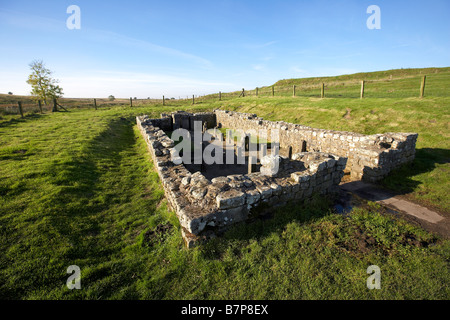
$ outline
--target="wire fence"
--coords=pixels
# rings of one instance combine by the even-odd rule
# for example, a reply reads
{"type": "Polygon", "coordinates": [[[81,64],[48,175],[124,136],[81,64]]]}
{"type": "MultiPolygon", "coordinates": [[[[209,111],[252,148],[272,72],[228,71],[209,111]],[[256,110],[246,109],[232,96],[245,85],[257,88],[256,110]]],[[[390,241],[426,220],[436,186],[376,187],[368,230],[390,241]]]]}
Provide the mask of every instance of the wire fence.
{"type": "MultiPolygon", "coordinates": [[[[59,99],[58,104],[71,109],[76,108],[108,108],[114,106],[128,106],[163,105],[180,106],[188,104],[197,104],[214,101],[221,101],[249,97],[259,97],[263,98],[274,97],[286,97],[333,98],[396,98],[423,97],[449,97],[450,72],[430,75],[405,77],[394,79],[390,77],[383,79],[372,79],[366,80],[360,79],[319,81],[315,83],[311,81],[297,84],[283,84],[288,81],[279,81],[282,85],[259,87],[250,90],[244,89],[232,92],[222,92],[201,96],[192,95],[182,99],[168,98],[164,96],[159,99],[139,99],[135,98],[123,99],[115,99],[79,98],[75,99],[67,98],[59,99]]],[[[22,115],[26,113],[39,113],[52,112],[55,105],[51,102],[45,104],[30,97],[16,97],[12,95],[4,95],[0,101],[0,115],[22,115]]]]}
{"type": "Polygon", "coordinates": [[[277,85],[257,88],[248,90],[244,88],[242,90],[226,93],[220,93],[204,96],[203,99],[210,99],[225,100],[234,99],[238,97],[294,97],[327,98],[398,98],[421,97],[448,97],[449,93],[448,88],[450,84],[450,74],[439,74],[435,75],[419,76],[414,77],[398,79],[366,80],[336,81],[301,84],[281,85],[277,85]]]}

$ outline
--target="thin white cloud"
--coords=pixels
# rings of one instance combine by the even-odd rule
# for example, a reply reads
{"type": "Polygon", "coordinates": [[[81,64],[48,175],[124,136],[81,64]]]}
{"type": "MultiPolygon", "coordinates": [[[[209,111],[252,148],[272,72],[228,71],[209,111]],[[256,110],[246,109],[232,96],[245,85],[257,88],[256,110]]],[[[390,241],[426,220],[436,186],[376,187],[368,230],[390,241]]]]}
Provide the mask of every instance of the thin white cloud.
{"type": "Polygon", "coordinates": [[[97,71],[87,74],[85,73],[77,75],[63,76],[60,78],[62,86],[67,97],[106,97],[111,94],[117,97],[125,97],[134,96],[142,98],[149,97],[162,97],[162,95],[170,96],[187,95],[197,94],[199,91],[214,92],[229,90],[237,86],[232,83],[200,80],[193,78],[174,76],[162,74],[151,74],[128,72],[97,71]]]}
{"type": "Polygon", "coordinates": [[[265,67],[265,66],[261,64],[256,64],[258,65],[252,65],[252,68],[257,71],[263,70],[265,67]]]}
{"type": "MultiPolygon", "coordinates": [[[[141,50],[145,50],[175,57],[193,62],[205,68],[209,68],[213,65],[210,60],[176,49],[159,45],[145,40],[138,39],[117,33],[88,27],[82,25],[79,31],[88,39],[98,42],[100,41],[109,44],[113,44],[141,50]]],[[[37,30],[56,33],[62,33],[67,31],[65,20],[58,20],[31,14],[5,9],[0,9],[0,23],[17,28],[30,29],[35,31],[37,30]]]]}
{"type": "Polygon", "coordinates": [[[296,66],[292,66],[294,67],[291,67],[291,70],[296,73],[301,74],[306,74],[307,72],[307,71],[296,66]]]}
{"type": "Polygon", "coordinates": [[[274,57],[272,56],[265,56],[261,58],[258,60],[264,61],[266,62],[274,59],[274,57]]]}
{"type": "Polygon", "coordinates": [[[134,38],[113,32],[95,29],[87,29],[86,36],[97,41],[102,41],[107,43],[111,43],[127,47],[130,47],[141,50],[145,50],[153,52],[156,52],[176,57],[194,62],[205,67],[211,67],[212,65],[211,61],[195,55],[191,54],[175,49],[167,47],[152,43],[148,41],[134,38]]]}
{"type": "Polygon", "coordinates": [[[271,46],[279,41],[271,41],[261,44],[245,44],[244,47],[248,49],[260,49],[271,46]]]}

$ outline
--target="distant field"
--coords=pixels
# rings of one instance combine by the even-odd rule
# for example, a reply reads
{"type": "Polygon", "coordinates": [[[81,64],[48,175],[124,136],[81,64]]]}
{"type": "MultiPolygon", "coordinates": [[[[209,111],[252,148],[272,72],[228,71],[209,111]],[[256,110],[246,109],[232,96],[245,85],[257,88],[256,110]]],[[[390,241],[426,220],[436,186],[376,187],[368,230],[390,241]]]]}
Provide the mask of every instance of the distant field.
{"type": "MultiPolygon", "coordinates": [[[[69,107],[69,112],[27,112],[23,118],[11,112],[0,115],[0,299],[445,299],[450,299],[450,242],[390,215],[375,203],[365,203],[346,217],[332,212],[328,198],[315,197],[310,203],[288,206],[275,211],[272,219],[244,223],[233,228],[223,236],[192,250],[185,250],[176,215],[168,210],[163,190],[144,142],[135,124],[135,116],[144,113],[156,118],[162,113],[180,109],[202,111],[218,108],[256,113],[269,120],[283,120],[321,128],[359,132],[368,134],[392,131],[419,132],[415,162],[396,171],[380,184],[405,194],[413,200],[449,214],[450,148],[450,96],[442,93],[449,86],[450,78],[445,75],[434,88],[440,94],[418,99],[418,90],[411,88],[412,96],[404,97],[400,94],[417,75],[409,74],[410,78],[399,79],[391,97],[340,97],[292,96],[226,97],[220,102],[215,96],[198,99],[193,107],[190,101],[170,100],[163,107],[161,101],[143,102],[131,108],[125,99],[122,105],[105,104],[96,111],[92,105],[79,108],[82,99],[62,100],[62,104],[69,107]],[[70,290],[66,288],[67,268],[70,264],[81,267],[81,290],[70,290]],[[367,290],[367,266],[378,265],[382,271],[381,290],[367,290]]],[[[0,100],[10,98],[14,102],[17,97],[1,96],[0,100]]]]}
{"type": "MultiPolygon", "coordinates": [[[[266,86],[258,88],[258,97],[272,97],[272,88],[275,96],[293,97],[293,85],[297,86],[295,93],[297,97],[320,97],[321,89],[321,83],[325,84],[325,97],[330,98],[360,98],[361,81],[365,79],[365,85],[364,96],[370,98],[396,98],[419,97],[421,81],[423,76],[427,76],[426,82],[425,95],[429,97],[448,97],[448,85],[450,77],[450,68],[429,68],[425,69],[400,69],[367,73],[359,73],[355,74],[331,77],[321,77],[281,80],[270,86],[266,86]]],[[[234,91],[236,92],[224,93],[221,96],[222,100],[233,99],[240,96],[243,91],[234,91]]],[[[256,96],[256,88],[245,88],[245,96],[256,96]]],[[[205,96],[205,100],[213,98],[218,100],[219,94],[205,96]]]]}
{"type": "MultiPolygon", "coordinates": [[[[21,96],[0,94],[0,115],[19,115],[18,101],[22,102],[23,111],[26,113],[41,113],[37,101],[30,96],[21,96]]],[[[94,98],[58,98],[58,103],[65,107],[74,109],[75,108],[96,108],[102,108],[114,106],[130,106],[130,99],[118,99],[110,100],[106,98],[96,98],[96,102],[94,105],[94,98]]],[[[133,99],[132,102],[134,106],[154,104],[160,101],[159,100],[151,99],[133,99]]],[[[53,102],[49,101],[47,103],[41,102],[42,110],[44,112],[52,112],[53,102]]]]}

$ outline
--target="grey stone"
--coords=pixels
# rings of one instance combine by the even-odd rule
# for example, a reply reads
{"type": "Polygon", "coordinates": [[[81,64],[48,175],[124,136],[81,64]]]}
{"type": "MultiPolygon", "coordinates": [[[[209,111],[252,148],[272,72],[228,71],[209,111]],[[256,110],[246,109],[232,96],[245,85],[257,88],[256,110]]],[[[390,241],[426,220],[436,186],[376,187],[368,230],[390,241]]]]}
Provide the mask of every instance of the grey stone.
{"type": "Polygon", "coordinates": [[[242,206],[245,202],[246,196],[245,198],[245,193],[232,189],[221,193],[216,197],[217,205],[218,208],[221,209],[236,208],[234,207],[242,206]]]}

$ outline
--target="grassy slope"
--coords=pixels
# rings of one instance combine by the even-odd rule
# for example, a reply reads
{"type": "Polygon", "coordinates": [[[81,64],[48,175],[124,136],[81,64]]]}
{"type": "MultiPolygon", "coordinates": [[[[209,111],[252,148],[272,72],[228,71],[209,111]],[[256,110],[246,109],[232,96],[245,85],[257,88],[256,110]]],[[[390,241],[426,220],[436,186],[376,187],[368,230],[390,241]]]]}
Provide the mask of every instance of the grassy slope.
{"type": "MultiPolygon", "coordinates": [[[[296,85],[296,96],[311,97],[320,97],[320,86],[323,82],[325,86],[325,96],[331,98],[360,98],[361,80],[365,80],[365,97],[376,98],[396,98],[419,97],[419,90],[423,75],[427,76],[425,91],[425,95],[435,97],[448,97],[448,83],[450,76],[450,67],[445,68],[407,69],[400,69],[384,71],[346,75],[330,77],[320,77],[280,80],[271,86],[259,87],[257,96],[264,97],[272,96],[272,87],[274,87],[275,96],[282,96],[291,97],[293,94],[293,85],[296,85]]],[[[241,91],[226,93],[222,93],[222,99],[225,100],[239,97],[241,91]]],[[[256,89],[245,88],[245,96],[256,96],[256,89]]],[[[201,99],[208,100],[212,98],[218,99],[219,94],[212,94],[201,99]]]]}
{"type": "MultiPolygon", "coordinates": [[[[136,114],[147,113],[158,117],[160,112],[174,110],[180,107],[147,106],[139,108],[76,109],[68,113],[29,115],[23,120],[6,116],[0,123],[0,298],[38,299],[43,298],[85,298],[92,299],[131,298],[158,299],[331,299],[446,299],[450,297],[448,260],[450,256],[450,243],[384,214],[375,204],[358,210],[346,217],[329,212],[326,199],[317,198],[307,206],[294,206],[276,211],[273,219],[238,225],[223,237],[193,250],[184,250],[177,219],[173,213],[167,211],[162,189],[143,141],[133,122],[136,114]],[[83,289],[70,291],[65,287],[67,266],[75,264],[81,267],[83,289]],[[382,273],[382,290],[366,289],[366,268],[372,264],[379,265],[382,273]],[[148,237],[158,224],[166,224],[174,227],[156,237],[148,237]]],[[[427,201],[427,196],[441,208],[447,209],[448,169],[448,149],[448,98],[404,99],[327,99],[275,97],[250,98],[218,102],[208,101],[195,106],[199,109],[218,107],[254,112],[266,118],[304,123],[312,126],[369,133],[384,131],[419,131],[418,156],[414,164],[392,176],[400,179],[386,180],[386,184],[405,181],[417,199],[427,201]],[[352,119],[344,121],[345,108],[350,108],[352,119]],[[423,196],[417,189],[426,188],[423,196]]]]}

